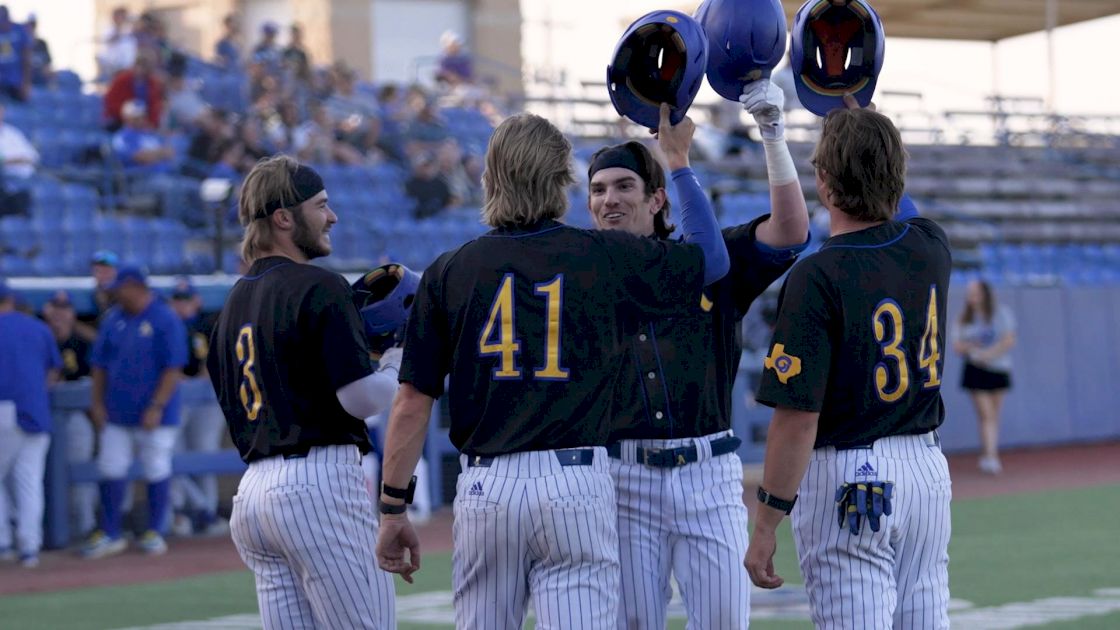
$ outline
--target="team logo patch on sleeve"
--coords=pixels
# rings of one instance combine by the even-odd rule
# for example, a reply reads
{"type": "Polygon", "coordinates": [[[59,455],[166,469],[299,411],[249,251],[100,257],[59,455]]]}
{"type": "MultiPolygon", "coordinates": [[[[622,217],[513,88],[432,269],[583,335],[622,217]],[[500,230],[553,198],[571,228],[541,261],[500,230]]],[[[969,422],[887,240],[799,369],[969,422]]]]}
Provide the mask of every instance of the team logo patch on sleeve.
{"type": "Polygon", "coordinates": [[[764,364],[765,369],[774,369],[780,382],[785,385],[789,379],[797,375],[801,372],[801,362],[800,358],[785,353],[785,349],[783,344],[775,344],[769,356],[765,357],[764,364]]]}

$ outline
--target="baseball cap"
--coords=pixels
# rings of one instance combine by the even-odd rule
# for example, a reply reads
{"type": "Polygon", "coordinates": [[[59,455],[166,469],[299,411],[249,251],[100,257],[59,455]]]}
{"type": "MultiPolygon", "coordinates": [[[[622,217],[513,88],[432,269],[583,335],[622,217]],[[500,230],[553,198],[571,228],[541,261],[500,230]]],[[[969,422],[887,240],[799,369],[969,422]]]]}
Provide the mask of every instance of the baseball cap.
{"type": "Polygon", "coordinates": [[[266,21],[261,27],[262,32],[272,34],[276,34],[279,30],[278,26],[275,22],[271,21],[266,21]]]}
{"type": "Polygon", "coordinates": [[[118,271],[115,280],[109,285],[108,290],[112,291],[117,289],[127,282],[135,282],[147,286],[147,276],[144,270],[137,266],[127,265],[121,267],[118,271]]]}
{"type": "Polygon", "coordinates": [[[91,259],[91,264],[96,265],[104,265],[114,267],[116,267],[118,263],[118,258],[116,254],[109,250],[99,250],[94,253],[91,259]]]}
{"type": "Polygon", "coordinates": [[[175,300],[188,300],[197,295],[197,291],[188,278],[182,277],[177,280],[176,284],[171,293],[171,298],[175,300]]]}
{"type": "Polygon", "coordinates": [[[55,307],[64,308],[68,308],[72,307],[72,300],[70,294],[65,290],[57,290],[48,301],[48,303],[55,307]]]}

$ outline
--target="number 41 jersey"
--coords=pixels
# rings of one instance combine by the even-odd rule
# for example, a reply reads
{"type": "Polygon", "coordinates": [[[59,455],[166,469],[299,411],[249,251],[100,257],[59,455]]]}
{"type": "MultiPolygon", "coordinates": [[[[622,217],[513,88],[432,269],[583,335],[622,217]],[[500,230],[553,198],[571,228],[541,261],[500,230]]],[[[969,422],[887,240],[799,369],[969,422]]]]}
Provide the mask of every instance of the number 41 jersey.
{"type": "Polygon", "coordinates": [[[342,276],[316,266],[297,263],[283,256],[258,259],[232,289],[213,329],[207,369],[235,444],[246,463],[276,455],[305,454],[311,446],[356,444],[365,454],[370,448],[364,421],[347,414],[337,399],[336,390],[373,372],[361,319],[352,302],[351,289],[342,276]]]}
{"type": "Polygon", "coordinates": [[[889,221],[878,226],[829,238],[817,252],[793,266],[780,294],[777,321],[757,400],[764,404],[820,413],[815,448],[864,446],[882,437],[925,433],[940,426],[945,414],[940,392],[945,344],[946,304],[952,257],[945,232],[929,219],[917,218],[904,222],[889,221]]]}
{"type": "Polygon", "coordinates": [[[698,311],[703,283],[703,258],[699,246],[639,238],[621,232],[580,230],[550,220],[522,229],[496,229],[437,259],[424,273],[408,323],[400,380],[437,399],[444,391],[444,377],[449,375],[450,440],[463,454],[489,456],[518,452],[605,445],[612,426],[612,392],[621,365],[623,341],[629,339],[642,319],[681,315],[698,311]]]}

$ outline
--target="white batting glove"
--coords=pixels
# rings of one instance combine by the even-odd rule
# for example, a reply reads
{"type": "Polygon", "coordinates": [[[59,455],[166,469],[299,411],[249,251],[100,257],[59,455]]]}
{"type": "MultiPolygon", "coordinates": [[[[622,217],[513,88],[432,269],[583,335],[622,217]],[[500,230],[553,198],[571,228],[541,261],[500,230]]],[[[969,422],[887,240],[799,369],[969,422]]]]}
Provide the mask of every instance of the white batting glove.
{"type": "Polygon", "coordinates": [[[784,94],[782,90],[768,79],[759,79],[748,84],[739,99],[744,109],[750,113],[759,127],[761,137],[765,141],[772,141],[784,139],[784,94]]]}
{"type": "Polygon", "coordinates": [[[378,372],[389,370],[399,373],[400,366],[403,356],[403,349],[399,347],[391,347],[384,352],[378,361],[378,372]]]}

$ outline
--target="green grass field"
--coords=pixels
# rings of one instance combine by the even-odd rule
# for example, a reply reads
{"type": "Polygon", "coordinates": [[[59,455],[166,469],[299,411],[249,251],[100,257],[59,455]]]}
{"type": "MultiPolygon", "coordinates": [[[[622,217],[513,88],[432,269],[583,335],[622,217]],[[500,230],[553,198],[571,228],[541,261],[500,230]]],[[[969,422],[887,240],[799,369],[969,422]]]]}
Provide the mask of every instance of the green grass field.
{"type": "MultiPolygon", "coordinates": [[[[1088,489],[957,501],[954,506],[951,552],[951,586],[953,598],[972,605],[953,612],[954,627],[981,628],[993,620],[1023,619],[1019,627],[1078,630],[1112,629],[1120,627],[1120,543],[1117,538],[1117,516],[1120,512],[1120,485],[1088,489]],[[1057,599],[1051,606],[1029,602],[1056,597],[1085,598],[1084,602],[1057,599]]],[[[123,587],[96,588],[0,598],[0,627],[17,629],[48,628],[54,630],[118,628],[256,614],[252,576],[247,572],[233,572],[180,580],[123,587]]],[[[450,625],[404,621],[417,615],[450,611],[450,601],[436,602],[415,595],[429,592],[450,591],[450,559],[448,554],[428,556],[414,586],[399,582],[401,629],[432,630],[450,625]]],[[[779,541],[778,572],[790,582],[800,582],[788,526],[779,541]]],[[[812,628],[808,621],[758,619],[751,626],[762,630],[812,628]]],[[[251,627],[252,617],[241,619],[245,625],[232,624],[227,627],[251,627]]],[[[683,620],[673,620],[670,628],[684,628],[683,620]]]]}

